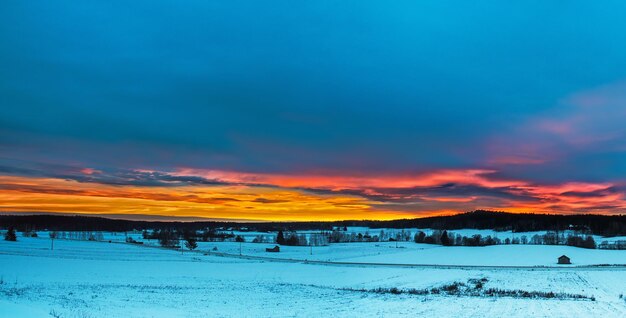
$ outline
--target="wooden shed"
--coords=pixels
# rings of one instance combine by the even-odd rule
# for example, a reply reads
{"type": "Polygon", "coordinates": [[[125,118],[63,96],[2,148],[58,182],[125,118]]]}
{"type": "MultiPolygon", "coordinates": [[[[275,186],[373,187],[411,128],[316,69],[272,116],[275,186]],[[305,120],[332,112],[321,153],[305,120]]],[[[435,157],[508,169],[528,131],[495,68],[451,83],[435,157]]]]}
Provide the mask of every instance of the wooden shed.
{"type": "Polygon", "coordinates": [[[280,252],[280,247],[277,245],[272,248],[266,248],[266,252],[280,252]]]}
{"type": "Polygon", "coordinates": [[[558,258],[558,264],[571,264],[570,258],[565,255],[563,255],[558,258]]]}

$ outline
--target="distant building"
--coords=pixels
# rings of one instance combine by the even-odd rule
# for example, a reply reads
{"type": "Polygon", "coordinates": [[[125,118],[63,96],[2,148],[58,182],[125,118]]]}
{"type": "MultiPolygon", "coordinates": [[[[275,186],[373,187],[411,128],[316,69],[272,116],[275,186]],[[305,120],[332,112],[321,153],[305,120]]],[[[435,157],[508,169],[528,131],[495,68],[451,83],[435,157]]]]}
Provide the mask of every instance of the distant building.
{"type": "Polygon", "coordinates": [[[271,248],[266,248],[266,252],[280,252],[280,248],[277,244],[275,247],[271,248]]]}
{"type": "Polygon", "coordinates": [[[563,255],[558,258],[558,264],[571,264],[570,258],[564,255],[563,255]]]}

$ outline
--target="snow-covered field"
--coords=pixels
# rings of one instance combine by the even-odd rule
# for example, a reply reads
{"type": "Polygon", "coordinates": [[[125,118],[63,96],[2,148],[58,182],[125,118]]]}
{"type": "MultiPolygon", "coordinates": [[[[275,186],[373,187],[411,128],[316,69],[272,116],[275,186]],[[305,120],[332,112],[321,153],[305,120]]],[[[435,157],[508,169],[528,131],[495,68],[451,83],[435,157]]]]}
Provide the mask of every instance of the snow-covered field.
{"type": "Polygon", "coordinates": [[[406,242],[348,243],[333,244],[311,248],[306,246],[281,246],[281,253],[265,253],[265,247],[272,247],[272,244],[239,243],[231,242],[210,243],[199,242],[199,250],[216,254],[223,253],[236,255],[240,253],[240,245],[242,255],[270,258],[340,262],[374,263],[420,265],[458,265],[481,266],[556,266],[557,258],[562,255],[566,255],[571,258],[572,264],[568,266],[607,265],[626,265],[626,251],[620,250],[592,250],[566,246],[516,245],[499,245],[480,247],[446,247],[439,245],[421,244],[406,242]],[[217,251],[212,250],[217,247],[217,251]]]}
{"type": "Polygon", "coordinates": [[[626,251],[589,250],[562,246],[505,245],[485,247],[446,247],[408,243],[375,243],[347,243],[313,248],[313,255],[308,247],[283,247],[281,253],[271,254],[263,251],[272,244],[241,243],[242,254],[260,257],[318,260],[365,264],[316,264],[278,260],[244,259],[231,256],[204,255],[216,246],[220,253],[239,254],[240,243],[201,243],[197,252],[182,252],[153,247],[119,243],[55,240],[54,251],[50,251],[50,240],[44,234],[39,238],[19,238],[18,242],[0,241],[0,317],[321,317],[401,317],[430,315],[442,317],[626,317],[626,301],[619,296],[626,293],[626,267],[575,267],[582,265],[605,264],[626,264],[626,251]],[[368,291],[375,288],[429,289],[456,282],[467,283],[469,279],[485,279],[484,288],[577,294],[596,299],[559,299],[500,297],[434,294],[422,295],[375,293],[368,291]],[[365,263],[453,265],[514,266],[518,267],[478,267],[452,268],[444,266],[416,267],[369,265],[365,263]],[[562,253],[572,257],[573,266],[556,267],[555,261],[562,253]]]}
{"type": "MultiPolygon", "coordinates": [[[[449,235],[458,235],[470,237],[477,234],[484,237],[489,236],[503,240],[507,238],[511,239],[516,238],[520,238],[523,236],[530,240],[535,235],[544,235],[548,231],[520,232],[500,231],[481,229],[458,229],[454,230],[449,230],[449,235]]],[[[381,231],[392,237],[400,233],[406,233],[412,238],[417,232],[422,231],[428,235],[436,230],[428,228],[407,228],[403,229],[391,228],[347,227],[346,231],[341,232],[349,234],[359,234],[380,235],[381,231]]],[[[246,231],[226,230],[225,232],[244,236],[250,241],[254,236],[263,235],[270,237],[274,237],[276,233],[246,231]]],[[[592,235],[597,244],[604,241],[611,242],[622,240],[626,240],[626,236],[605,237],[597,235],[592,235]]],[[[558,233],[566,237],[569,235],[580,235],[585,236],[587,235],[574,231],[566,230],[558,233]]],[[[319,233],[319,231],[298,231],[299,234],[319,233]]],[[[110,233],[114,238],[124,234],[122,233],[110,233]]]]}

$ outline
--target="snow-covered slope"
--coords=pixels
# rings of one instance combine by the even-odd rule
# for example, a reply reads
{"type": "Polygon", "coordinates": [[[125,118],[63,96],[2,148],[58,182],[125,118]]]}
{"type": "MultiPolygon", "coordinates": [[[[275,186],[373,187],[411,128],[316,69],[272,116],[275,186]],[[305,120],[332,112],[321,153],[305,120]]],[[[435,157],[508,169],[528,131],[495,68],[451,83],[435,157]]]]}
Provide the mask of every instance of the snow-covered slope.
{"type": "MultiPolygon", "coordinates": [[[[297,263],[267,262],[215,256],[125,244],[55,240],[55,251],[50,251],[50,240],[45,238],[20,238],[18,242],[0,241],[0,317],[162,317],[317,317],[324,316],[357,317],[400,317],[424,315],[470,317],[600,317],[625,317],[626,303],[618,296],[626,291],[626,268],[567,268],[559,270],[527,268],[485,269],[413,268],[369,266],[327,266],[297,263]],[[486,277],[485,288],[566,293],[594,296],[596,300],[494,298],[435,295],[420,296],[366,293],[344,289],[401,288],[428,288],[486,277]]],[[[386,262],[417,253],[430,253],[432,259],[446,259],[444,255],[474,253],[472,257],[482,264],[492,264],[503,255],[513,256],[519,254],[533,260],[539,260],[543,250],[549,255],[557,251],[541,246],[531,246],[526,250],[508,250],[514,246],[501,246],[486,248],[447,248],[414,244],[412,249],[372,244],[331,245],[324,253],[327,258],[386,262]],[[370,254],[380,250],[380,254],[370,254]]],[[[601,259],[608,256],[594,256],[594,250],[579,249],[581,254],[576,256],[568,249],[573,258],[601,259]]],[[[306,256],[306,248],[293,248],[299,250],[285,251],[296,256],[306,256]]],[[[224,243],[217,248],[222,250],[239,248],[237,243],[224,243]]],[[[262,245],[242,244],[251,249],[262,245]]],[[[622,258],[624,251],[617,251],[619,255],[609,257],[622,258]]],[[[455,258],[448,256],[447,261],[452,262],[455,258]]]]}

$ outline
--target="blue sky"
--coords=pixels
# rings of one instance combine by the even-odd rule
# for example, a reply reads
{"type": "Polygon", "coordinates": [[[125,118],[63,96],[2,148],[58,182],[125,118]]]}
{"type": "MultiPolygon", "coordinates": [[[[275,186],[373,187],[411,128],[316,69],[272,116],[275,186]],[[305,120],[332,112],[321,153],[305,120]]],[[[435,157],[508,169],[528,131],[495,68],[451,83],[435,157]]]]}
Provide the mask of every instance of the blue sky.
{"type": "MultiPolygon", "coordinates": [[[[0,170],[10,176],[39,176],[60,175],[57,170],[85,167],[110,171],[150,170],[171,173],[186,169],[227,171],[254,174],[349,176],[422,176],[433,171],[483,169],[497,180],[522,180],[534,186],[580,183],[610,184],[611,193],[620,193],[626,174],[626,73],[626,6],[623,2],[553,1],[504,2],[498,1],[396,1],[389,3],[370,1],[272,1],[268,2],[236,1],[95,1],[39,2],[3,1],[0,5],[0,170]]],[[[411,205],[409,210],[420,211],[420,205],[411,205]]]]}

